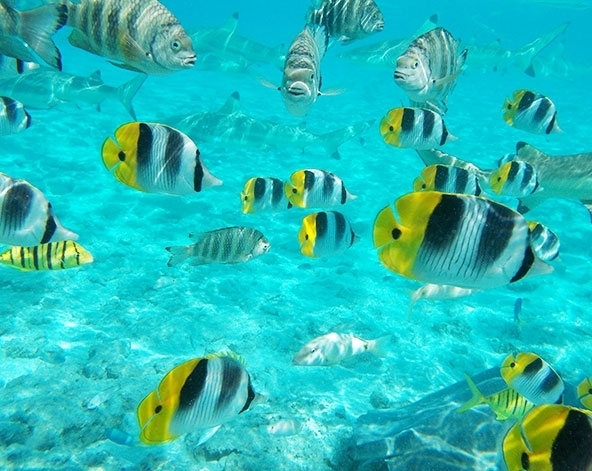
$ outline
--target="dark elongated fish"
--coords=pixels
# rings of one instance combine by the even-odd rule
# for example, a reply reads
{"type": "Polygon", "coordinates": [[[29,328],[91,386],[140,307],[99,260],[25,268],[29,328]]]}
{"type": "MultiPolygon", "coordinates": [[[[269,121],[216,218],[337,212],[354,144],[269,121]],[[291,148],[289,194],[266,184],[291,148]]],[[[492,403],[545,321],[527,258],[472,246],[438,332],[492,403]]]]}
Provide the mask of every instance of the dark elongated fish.
{"type": "Polygon", "coordinates": [[[360,134],[372,126],[375,120],[360,122],[338,130],[323,134],[312,134],[303,127],[280,124],[254,118],[244,114],[239,107],[240,96],[238,92],[233,92],[219,111],[205,112],[189,115],[184,115],[165,118],[161,121],[187,134],[197,142],[212,141],[220,142],[236,146],[247,145],[256,147],[260,150],[266,146],[297,148],[303,149],[312,146],[321,146],[335,158],[339,158],[338,147],[348,140],[360,134]]]}

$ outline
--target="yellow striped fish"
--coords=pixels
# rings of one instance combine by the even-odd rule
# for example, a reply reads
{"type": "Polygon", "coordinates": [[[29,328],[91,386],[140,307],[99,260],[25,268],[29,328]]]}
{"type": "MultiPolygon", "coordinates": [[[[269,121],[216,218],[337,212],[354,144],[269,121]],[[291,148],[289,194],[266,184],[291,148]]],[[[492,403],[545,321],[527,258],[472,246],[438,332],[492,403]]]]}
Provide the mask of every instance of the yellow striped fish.
{"type": "Polygon", "coordinates": [[[443,145],[448,141],[457,139],[456,137],[450,134],[441,116],[433,111],[421,108],[405,107],[399,107],[390,110],[387,114],[381,121],[379,129],[384,141],[388,144],[401,148],[428,149],[443,145]]]}
{"type": "Polygon", "coordinates": [[[52,242],[31,247],[21,247],[15,246],[0,255],[0,264],[2,264],[16,268],[22,271],[33,271],[58,270],[78,267],[93,262],[93,257],[88,251],[78,244],[70,240],[65,241],[52,242]]]}

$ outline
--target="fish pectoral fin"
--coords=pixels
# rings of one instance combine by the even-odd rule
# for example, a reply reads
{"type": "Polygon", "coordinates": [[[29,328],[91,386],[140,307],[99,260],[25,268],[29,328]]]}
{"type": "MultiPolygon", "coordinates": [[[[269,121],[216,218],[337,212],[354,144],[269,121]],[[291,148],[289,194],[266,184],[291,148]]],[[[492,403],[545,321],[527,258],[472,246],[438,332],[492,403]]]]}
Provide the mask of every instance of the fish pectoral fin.
{"type": "Polygon", "coordinates": [[[128,64],[123,63],[119,63],[111,61],[107,61],[110,63],[115,66],[120,68],[123,69],[135,72],[145,73],[144,71],[128,64]]]}
{"type": "Polygon", "coordinates": [[[121,31],[118,37],[118,42],[123,53],[125,57],[129,60],[137,62],[142,62],[147,61],[152,62],[153,60],[152,56],[150,52],[146,51],[131,37],[127,31],[121,31]]]}
{"type": "Polygon", "coordinates": [[[280,90],[280,88],[279,86],[264,78],[260,76],[256,77],[256,78],[259,83],[267,88],[273,89],[280,90]]]}
{"type": "Polygon", "coordinates": [[[451,82],[452,82],[457,79],[461,71],[460,70],[452,74],[433,81],[434,86],[439,88],[444,86],[451,82]]]}
{"type": "Polygon", "coordinates": [[[98,54],[98,50],[97,52],[90,43],[87,36],[83,33],[77,29],[73,29],[68,37],[69,43],[73,46],[94,54],[98,54]]]}
{"type": "Polygon", "coordinates": [[[335,88],[333,89],[329,89],[323,90],[321,93],[319,90],[319,95],[328,96],[334,96],[342,94],[347,91],[345,88],[335,88]]]}

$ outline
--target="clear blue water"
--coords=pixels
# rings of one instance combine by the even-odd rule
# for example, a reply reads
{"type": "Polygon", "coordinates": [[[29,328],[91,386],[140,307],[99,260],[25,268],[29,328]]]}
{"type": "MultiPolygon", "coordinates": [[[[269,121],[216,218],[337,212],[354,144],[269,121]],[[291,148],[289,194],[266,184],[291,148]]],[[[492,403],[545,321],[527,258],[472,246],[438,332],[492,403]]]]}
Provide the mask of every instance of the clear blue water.
{"type": "MultiPolygon", "coordinates": [[[[498,365],[508,353],[533,350],[550,362],[572,384],[591,374],[592,322],[589,318],[592,228],[587,210],[577,201],[554,199],[535,209],[530,215],[555,231],[561,239],[561,256],[551,274],[455,300],[420,300],[407,318],[411,291],[422,285],[391,273],[378,262],[370,234],[376,212],[408,191],[423,166],[415,152],[386,146],[375,127],[340,147],[341,160],[332,160],[322,148],[261,148],[197,141],[205,165],[225,184],[185,198],[141,193],[120,184],[105,170],[99,154],[103,141],[130,118],[118,102],[106,101],[100,113],[92,107],[66,105],[47,110],[31,110],[34,126],[20,134],[0,138],[0,172],[29,181],[45,193],[62,223],[80,235],[79,242],[95,256],[93,265],[57,272],[22,273],[2,266],[0,316],[0,466],[4,469],[100,469],[299,470],[360,469],[362,465],[339,455],[359,416],[379,406],[395,409],[478,372],[498,365]],[[244,358],[255,388],[266,400],[222,427],[212,439],[198,448],[192,433],[162,447],[116,444],[139,433],[135,412],[138,403],[172,367],[188,359],[230,349],[244,358]],[[362,240],[341,256],[315,260],[301,256],[296,235],[306,211],[294,209],[276,214],[243,215],[238,197],[245,181],[254,175],[286,178],[294,171],[306,167],[323,168],[339,175],[358,198],[342,208],[362,240]],[[188,244],[187,233],[243,224],[261,229],[273,246],[268,254],[247,264],[167,267],[166,246],[188,244]],[[393,340],[384,359],[366,354],[330,368],[292,366],[291,358],[308,340],[331,331],[350,332],[368,340],[390,334],[393,340]],[[295,419],[304,426],[298,434],[286,438],[268,434],[266,426],[281,419],[295,419]],[[513,308],[518,296],[524,300],[520,323],[515,322],[513,308]],[[111,441],[115,429],[124,436],[111,441]]],[[[589,49],[592,10],[509,2],[476,6],[462,2],[384,2],[379,2],[386,19],[386,30],[360,44],[410,36],[431,13],[439,13],[439,23],[459,38],[485,45],[498,38],[507,49],[517,48],[569,20],[563,46],[544,52],[548,62],[560,56],[569,62],[568,72],[530,77],[518,70],[466,70],[450,98],[446,124],[458,140],[445,145],[445,151],[489,169],[522,139],[555,156],[590,151],[590,85],[592,62],[589,49]],[[563,134],[537,137],[506,126],[499,114],[504,98],[520,87],[534,89],[554,99],[563,134]]],[[[219,109],[231,92],[240,91],[242,111],[251,116],[296,126],[303,120],[288,115],[277,92],[263,87],[253,75],[191,70],[163,77],[149,77],[133,102],[140,121],[158,122],[171,115],[219,109]]],[[[390,109],[407,101],[387,69],[357,66],[336,57],[345,46],[335,44],[323,61],[323,87],[346,89],[341,95],[321,97],[305,119],[307,130],[318,134],[361,121],[380,118],[390,109]]],[[[235,11],[240,11],[239,34],[269,45],[288,44],[301,28],[308,2],[165,2],[189,30],[220,26],[235,11]]],[[[66,72],[87,75],[99,68],[106,83],[117,85],[135,76],[74,48],[66,42],[67,28],[57,34],[66,72]]],[[[256,74],[279,83],[282,72],[263,66],[256,74]]],[[[378,463],[367,469],[385,469],[378,463]]]]}

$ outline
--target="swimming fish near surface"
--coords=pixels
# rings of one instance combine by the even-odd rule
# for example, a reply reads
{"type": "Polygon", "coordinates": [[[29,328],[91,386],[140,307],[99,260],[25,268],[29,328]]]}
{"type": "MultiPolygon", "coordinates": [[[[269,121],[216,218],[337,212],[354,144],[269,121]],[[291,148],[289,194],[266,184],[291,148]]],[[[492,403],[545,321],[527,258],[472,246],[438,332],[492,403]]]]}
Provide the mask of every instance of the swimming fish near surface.
{"type": "Polygon", "coordinates": [[[65,7],[58,2],[44,5],[25,11],[19,11],[13,8],[12,1],[0,0],[0,53],[24,61],[36,62],[36,55],[49,65],[59,70],[62,70],[61,54],[51,37],[54,33],[64,25],[66,20],[65,7]]]}
{"type": "Polygon", "coordinates": [[[424,167],[420,177],[416,178],[414,182],[414,191],[431,191],[433,190],[442,192],[480,195],[482,192],[479,182],[479,176],[467,169],[459,167],[437,164],[424,167]]]}
{"type": "Polygon", "coordinates": [[[190,360],[178,365],[168,372],[160,382],[157,389],[148,394],[138,405],[137,416],[140,428],[140,440],[147,445],[161,444],[174,440],[185,433],[200,432],[199,445],[211,438],[221,425],[233,419],[249,408],[256,396],[249,375],[241,360],[226,354],[217,354],[190,360]]]}
{"type": "Polygon", "coordinates": [[[289,179],[284,185],[284,191],[289,203],[288,207],[295,206],[301,208],[329,208],[344,204],[356,198],[356,195],[349,193],[341,179],[331,172],[318,169],[304,169],[292,173],[289,179]]]}
{"type": "Polygon", "coordinates": [[[511,354],[504,359],[500,371],[502,377],[509,387],[514,389],[528,400],[536,405],[558,403],[562,402],[565,387],[563,381],[557,372],[544,360],[539,356],[533,353],[527,352],[522,352],[515,355],[511,354]]]}
{"type": "Polygon", "coordinates": [[[66,240],[68,241],[52,242],[31,247],[24,247],[14,246],[0,255],[0,264],[2,264],[16,268],[22,271],[32,271],[55,270],[74,268],[91,263],[93,259],[92,255],[85,249],[74,241],[66,240]]]}
{"type": "Polygon", "coordinates": [[[535,257],[530,245],[529,229],[526,220],[519,213],[504,205],[478,196],[427,191],[406,194],[395,201],[395,207],[399,217],[398,221],[390,206],[383,208],[376,217],[373,231],[374,245],[378,250],[378,257],[384,266],[405,277],[433,284],[444,284],[473,289],[489,289],[515,282],[529,275],[552,272],[552,267],[535,257]]]}
{"type": "Polygon", "coordinates": [[[381,121],[379,129],[384,141],[388,144],[401,148],[428,149],[439,146],[444,145],[447,141],[456,139],[456,137],[450,134],[441,116],[437,113],[428,109],[407,107],[398,107],[390,110],[387,114],[381,121]]]}
{"type": "Polygon", "coordinates": [[[483,395],[469,376],[465,375],[466,380],[472,393],[472,397],[457,410],[460,413],[482,404],[487,404],[495,414],[497,420],[520,419],[536,405],[530,402],[519,394],[513,388],[508,388],[488,396],[483,395]]]}
{"type": "Polygon", "coordinates": [[[592,376],[586,378],[579,383],[577,387],[577,392],[578,398],[583,406],[590,411],[592,408],[592,376]]]}
{"type": "Polygon", "coordinates": [[[68,38],[70,44],[91,53],[116,61],[111,63],[123,68],[148,74],[162,75],[193,67],[196,57],[191,40],[175,16],[162,4],[156,0],[82,0],[76,1],[64,0],[67,10],[67,25],[73,28],[68,38]]]}
{"type": "Polygon", "coordinates": [[[24,180],[12,178],[0,172],[0,244],[29,247],[47,243],[68,240],[76,240],[79,236],[62,226],[54,214],[52,206],[41,191],[24,180]]]}
{"type": "Polygon", "coordinates": [[[306,256],[314,258],[333,256],[338,255],[344,252],[354,244],[359,238],[354,232],[349,221],[342,213],[335,211],[328,211],[310,214],[303,219],[298,235],[301,253],[306,256]]]}
{"type": "Polygon", "coordinates": [[[246,227],[235,226],[223,228],[203,233],[192,234],[188,236],[196,241],[193,245],[165,247],[172,254],[168,262],[168,266],[174,266],[190,258],[193,265],[197,265],[213,263],[232,264],[246,262],[267,253],[271,246],[266,237],[258,230],[246,227]]]}
{"type": "Polygon", "coordinates": [[[283,209],[288,209],[288,201],[284,193],[284,182],[278,178],[270,177],[255,177],[250,179],[245,183],[243,191],[241,192],[242,212],[246,214],[258,213],[265,211],[279,211],[283,209]]]}
{"type": "Polygon", "coordinates": [[[542,470],[540,471],[589,471],[592,467],[592,417],[591,412],[564,405],[546,404],[534,408],[519,422],[510,429],[505,436],[502,443],[503,456],[508,471],[542,470]]]}
{"type": "Polygon", "coordinates": [[[445,114],[447,110],[447,98],[454,88],[467,56],[467,48],[458,54],[459,44],[447,30],[440,26],[423,34],[414,40],[403,54],[398,58],[394,74],[395,83],[402,88],[409,98],[412,106],[421,106],[435,111],[441,114],[445,114]]]}
{"type": "Polygon", "coordinates": [[[364,340],[351,334],[343,334],[332,332],[316,338],[310,341],[300,349],[293,358],[293,364],[301,366],[329,366],[337,364],[359,354],[366,352],[370,352],[383,357],[385,348],[391,340],[390,335],[373,340],[364,340]]]}
{"type": "Polygon", "coordinates": [[[0,136],[19,133],[31,126],[31,117],[25,108],[23,104],[18,101],[8,97],[0,96],[0,136]]]}
{"type": "Polygon", "coordinates": [[[506,98],[503,108],[503,118],[506,123],[511,126],[531,133],[540,134],[544,134],[557,133],[561,131],[557,123],[557,111],[553,102],[547,97],[541,94],[527,90],[518,90],[514,92],[512,100],[506,98]]]}
{"type": "Polygon", "coordinates": [[[303,126],[292,126],[254,118],[243,113],[239,107],[240,96],[238,92],[234,92],[228,98],[223,106],[217,111],[200,113],[191,115],[183,115],[166,118],[162,121],[184,132],[198,142],[212,142],[235,148],[249,145],[260,151],[269,148],[295,148],[302,149],[317,146],[324,148],[327,153],[336,159],[340,158],[338,147],[342,144],[365,131],[374,124],[374,120],[359,122],[335,131],[322,134],[314,134],[310,132],[303,126]]]}
{"type": "Polygon", "coordinates": [[[320,2],[317,0],[316,5],[311,8],[307,14],[306,21],[309,24],[323,25],[330,36],[344,42],[348,42],[354,40],[364,38],[384,29],[384,18],[382,13],[374,0],[324,0],[320,2]]]}
{"type": "Polygon", "coordinates": [[[102,148],[102,159],[106,167],[122,183],[140,191],[176,195],[186,195],[201,191],[210,187],[221,185],[222,181],[212,175],[202,162],[199,149],[189,137],[177,130],[165,125],[154,123],[132,122],[120,126],[115,133],[115,140],[109,137],[104,142],[102,148]]]}
{"type": "Polygon", "coordinates": [[[489,185],[492,191],[499,195],[516,197],[519,198],[530,195],[540,189],[537,171],[532,165],[523,161],[513,160],[503,164],[496,170],[491,173],[489,180],[489,185]]]}
{"type": "Polygon", "coordinates": [[[555,233],[545,226],[535,221],[528,221],[528,224],[530,232],[530,241],[532,250],[538,258],[546,262],[551,261],[557,258],[559,254],[560,244],[559,238],[555,233]]]}

